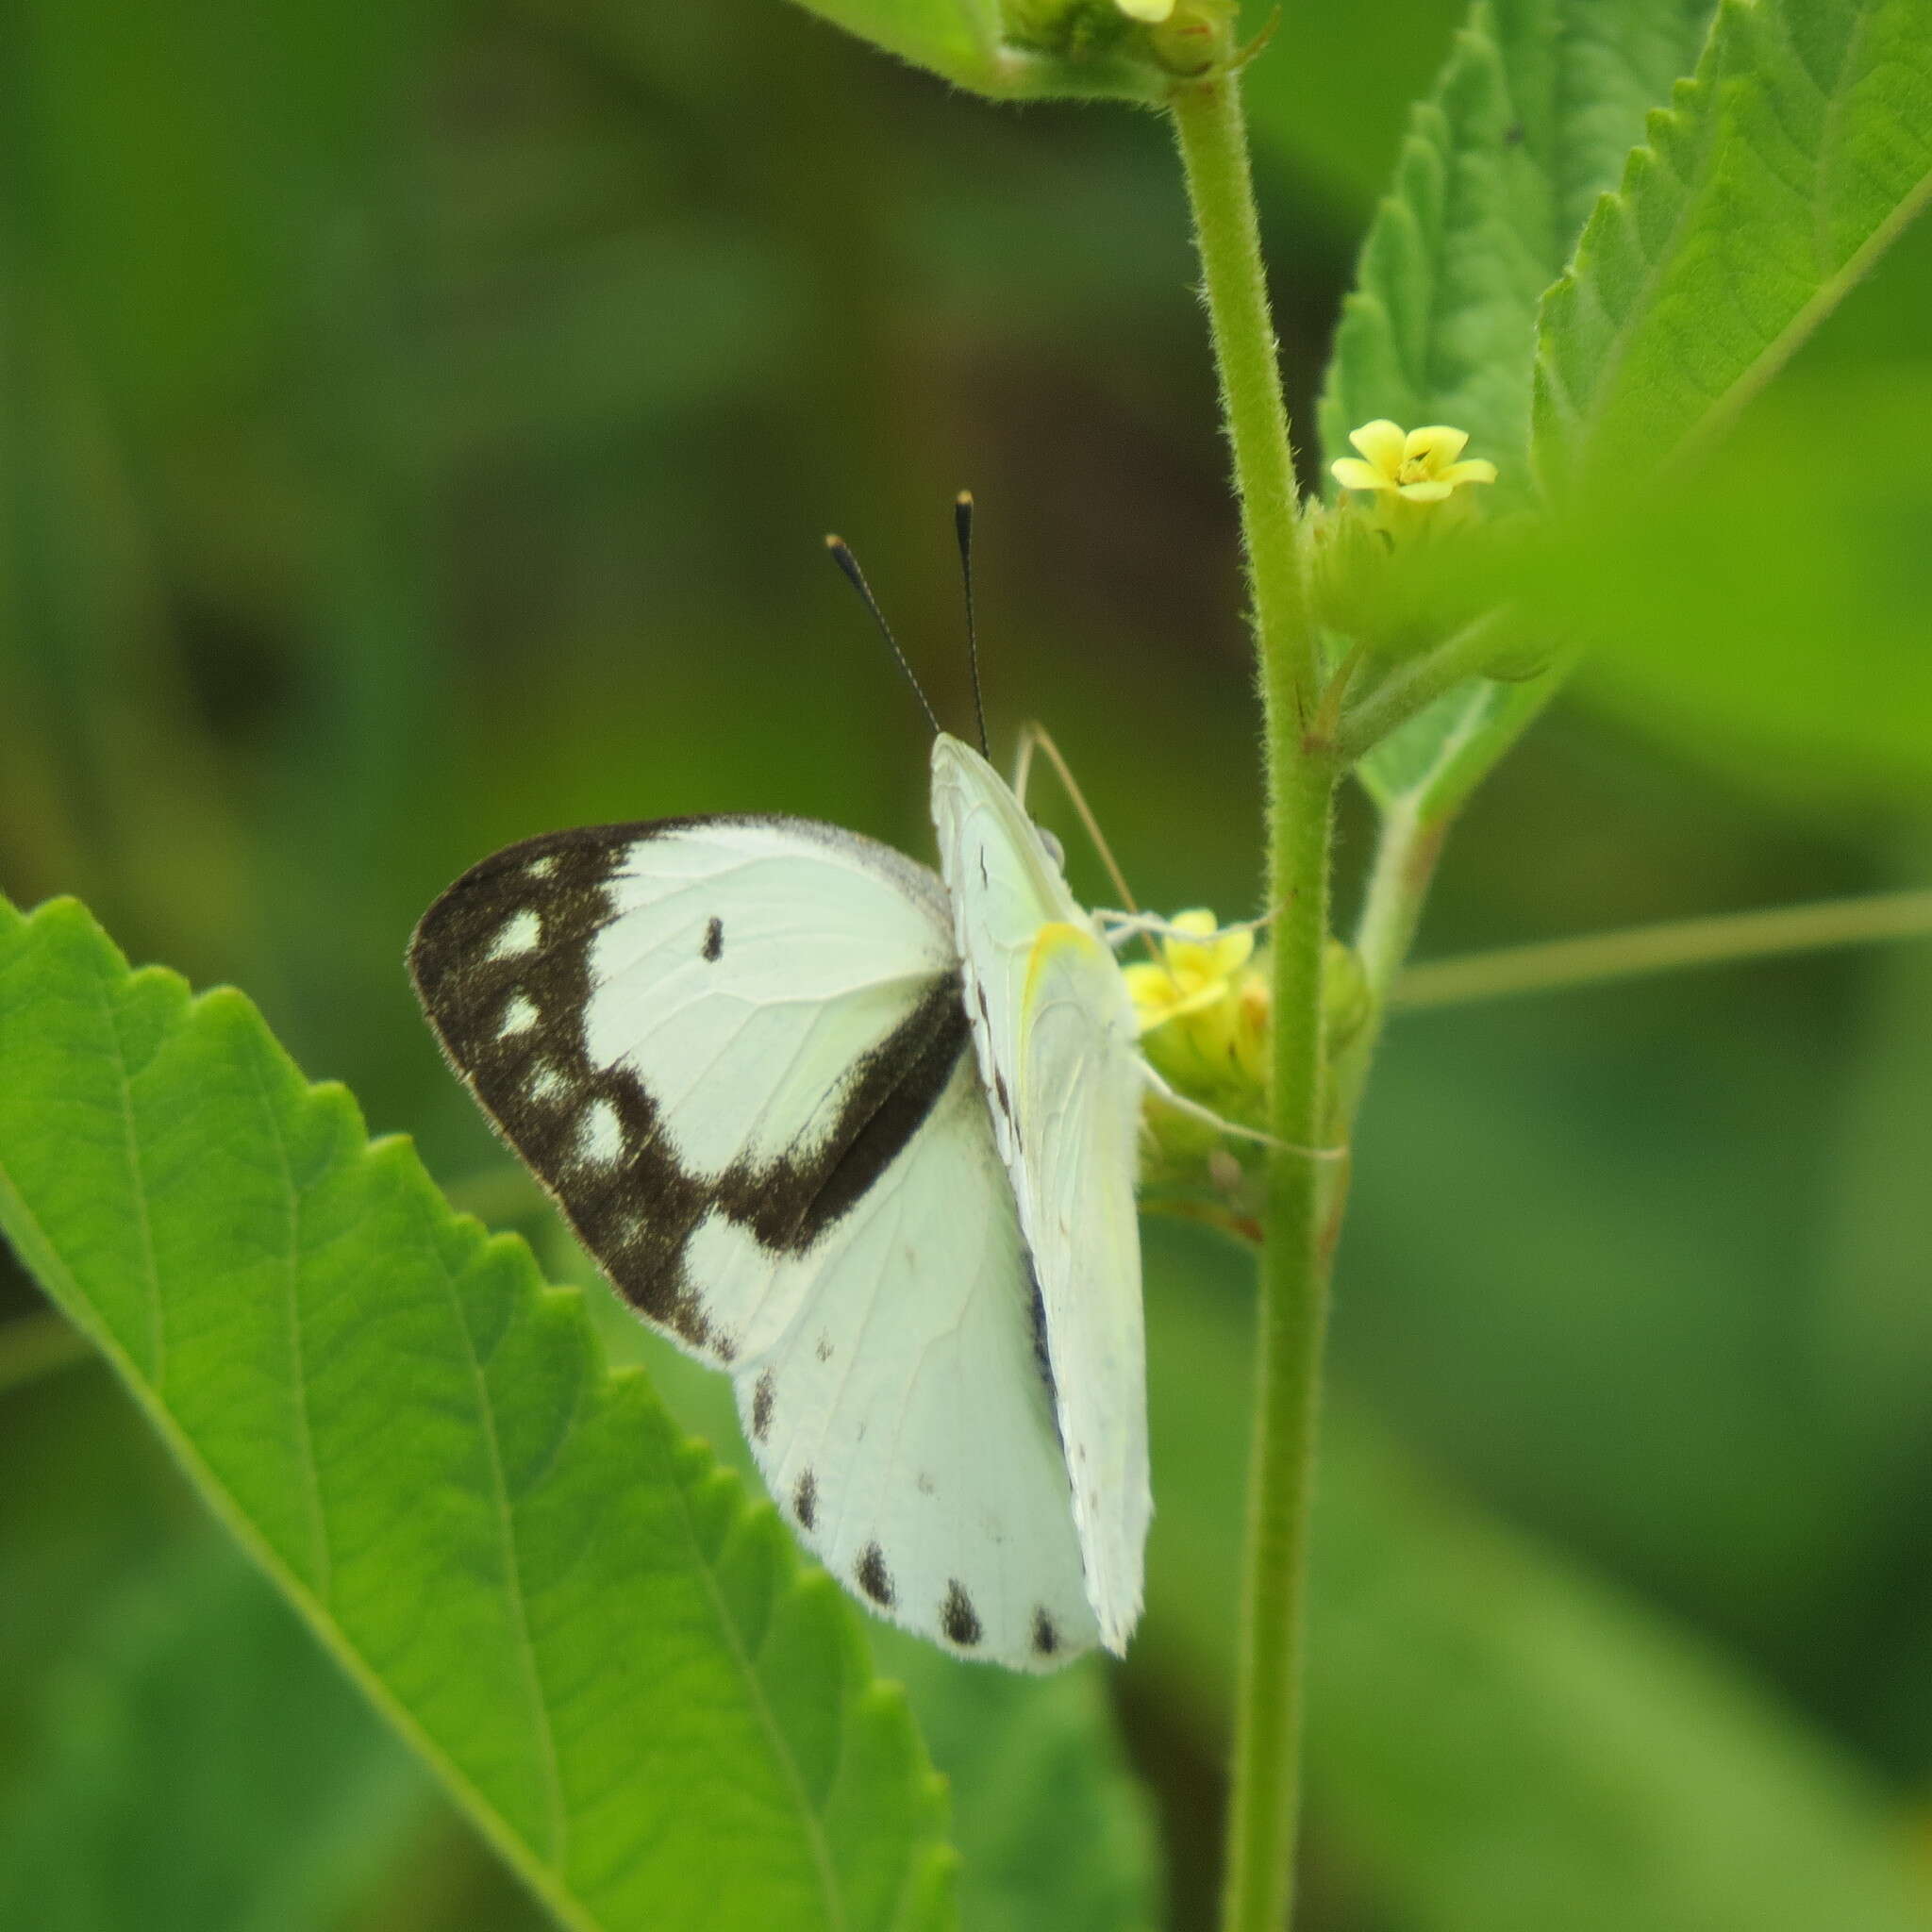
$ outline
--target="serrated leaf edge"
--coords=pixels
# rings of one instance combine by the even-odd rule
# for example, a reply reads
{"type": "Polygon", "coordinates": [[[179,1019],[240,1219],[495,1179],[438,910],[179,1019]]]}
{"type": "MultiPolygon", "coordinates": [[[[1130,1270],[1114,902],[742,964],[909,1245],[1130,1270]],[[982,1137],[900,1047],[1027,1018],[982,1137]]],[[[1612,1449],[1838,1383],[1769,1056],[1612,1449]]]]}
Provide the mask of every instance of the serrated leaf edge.
{"type": "MultiPolygon", "coordinates": [[[[1,1162],[0,1191],[12,1224],[30,1231],[20,1246],[32,1273],[60,1284],[63,1310],[108,1362],[216,1517],[304,1619],[322,1645],[456,1797],[488,1840],[541,1903],[574,1932],[609,1932],[396,1697],[328,1613],[326,1603],[279,1556],[177,1424],[158,1388],[101,1321],[1,1162]]],[[[341,1082],[310,1082],[292,1065],[255,1004],[235,987],[219,986],[196,994],[182,975],[163,966],[132,967],[82,901],[61,896],[24,913],[0,895],[0,941],[20,933],[30,946],[37,933],[63,920],[74,922],[124,984],[165,987],[174,1007],[165,1029],[192,1024],[204,1009],[233,1004],[267,1055],[282,1059],[299,1083],[302,1100],[341,1106],[359,1143],[339,1160],[407,1160],[427,1199],[441,1206],[452,1224],[521,1255],[523,1303],[574,1308],[591,1368],[589,1402],[608,1402],[625,1385],[650,1386],[641,1368],[609,1366],[575,1288],[548,1283],[520,1236],[491,1233],[475,1217],[451,1208],[405,1134],[369,1138],[358,1104],[341,1082]]],[[[800,1802],[824,1877],[830,1924],[846,1923],[824,1822],[807,1800],[805,1782],[724,1601],[714,1560],[692,1514],[693,1484],[677,1462],[703,1458],[696,1476],[731,1499],[730,1525],[771,1541],[783,1579],[766,1617],[769,1629],[786,1599],[838,1587],[799,1558],[770,1502],[748,1498],[742,1481],[696,1439],[672,1437],[668,1474],[690,1535],[691,1546],[753,1703],[800,1802]]],[[[919,1759],[925,1758],[903,1688],[873,1675],[864,1638],[846,1614],[839,1625],[848,1705],[839,1739],[841,1763],[855,1724],[871,1719],[903,1731],[919,1759]]],[[[919,1906],[941,1904],[959,1858],[943,1839],[912,1848],[893,1924],[905,1925],[919,1906]]],[[[924,1790],[935,1830],[944,1829],[947,1781],[926,1762],[924,1790]]],[[[513,1537],[508,1546],[521,1619],[524,1602],[513,1537]]],[[[493,1408],[479,1373],[479,1397],[494,1441],[493,1408]]]]}

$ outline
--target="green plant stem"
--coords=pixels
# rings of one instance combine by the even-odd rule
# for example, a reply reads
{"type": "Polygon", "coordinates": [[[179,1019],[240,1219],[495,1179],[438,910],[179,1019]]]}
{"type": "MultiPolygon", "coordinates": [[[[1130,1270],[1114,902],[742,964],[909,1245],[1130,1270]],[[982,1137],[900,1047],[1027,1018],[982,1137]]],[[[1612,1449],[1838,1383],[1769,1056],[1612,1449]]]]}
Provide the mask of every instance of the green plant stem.
{"type": "MultiPolygon", "coordinates": [[[[1237,74],[1225,72],[1177,92],[1172,106],[1189,194],[1235,473],[1252,597],[1268,762],[1271,907],[1274,923],[1271,1120],[1275,1137],[1291,1149],[1322,1145],[1322,970],[1326,929],[1332,795],[1338,766],[1331,746],[1309,736],[1321,675],[1304,579],[1291,451],[1266,291],[1237,74]]],[[[1270,1165],[1257,1323],[1257,1384],[1252,1452],[1223,1912],[1223,1932],[1277,1932],[1289,1923],[1299,1804],[1307,1559],[1329,1283],[1320,1165],[1302,1154],[1278,1151],[1270,1165]]]]}
{"type": "Polygon", "coordinates": [[[1491,614],[1472,623],[1426,653],[1401,665],[1357,706],[1345,709],[1337,737],[1341,756],[1349,763],[1444,694],[1481,674],[1497,651],[1498,620],[1491,614]]]}
{"type": "Polygon", "coordinates": [[[1297,497],[1289,428],[1255,208],[1247,140],[1237,74],[1177,91],[1172,108],[1188,190],[1210,323],[1225,428],[1232,450],[1271,747],[1276,724],[1302,720],[1310,708],[1320,676],[1296,517],[1297,497]]]}
{"type": "Polygon", "coordinates": [[[1420,921],[1440,855],[1454,818],[1452,813],[1428,813],[1414,801],[1399,801],[1385,809],[1353,943],[1371,996],[1369,1017],[1339,1058],[1336,1073],[1338,1128],[1344,1137],[1352,1130],[1368,1071],[1420,921]]]}
{"type": "Polygon", "coordinates": [[[1932,891],[1915,891],[1677,922],[1486,952],[1411,966],[1393,985],[1393,1003],[1403,1008],[1434,1007],[1601,983],[1635,976],[1842,946],[1932,937],[1932,891]]]}

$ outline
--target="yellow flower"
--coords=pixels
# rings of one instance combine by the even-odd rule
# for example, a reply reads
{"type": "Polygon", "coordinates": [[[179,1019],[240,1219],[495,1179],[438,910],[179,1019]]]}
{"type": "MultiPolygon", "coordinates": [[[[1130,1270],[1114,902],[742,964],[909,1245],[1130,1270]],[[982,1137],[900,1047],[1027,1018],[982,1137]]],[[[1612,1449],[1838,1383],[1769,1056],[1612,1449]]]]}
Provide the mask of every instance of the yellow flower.
{"type": "Polygon", "coordinates": [[[1182,1016],[1204,1013],[1229,998],[1231,979],[1247,961],[1255,946],[1251,931],[1231,931],[1214,939],[1218,924],[1210,910],[1195,909],[1178,913],[1169,924],[1177,930],[1163,937],[1160,946],[1163,963],[1135,962],[1124,968],[1142,1034],[1182,1016]]]}
{"type": "Polygon", "coordinates": [[[1114,0],[1120,11],[1135,21],[1150,25],[1158,25],[1169,19],[1174,9],[1175,0],[1114,0]]]}
{"type": "Polygon", "coordinates": [[[1393,493],[1412,503],[1432,503],[1446,500],[1462,483],[1494,483],[1497,467],[1484,458],[1457,460],[1469,439],[1466,431],[1441,425],[1407,431],[1388,419],[1377,419],[1351,432],[1349,439],[1361,457],[1337,458],[1329,467],[1344,489],[1393,493]]]}

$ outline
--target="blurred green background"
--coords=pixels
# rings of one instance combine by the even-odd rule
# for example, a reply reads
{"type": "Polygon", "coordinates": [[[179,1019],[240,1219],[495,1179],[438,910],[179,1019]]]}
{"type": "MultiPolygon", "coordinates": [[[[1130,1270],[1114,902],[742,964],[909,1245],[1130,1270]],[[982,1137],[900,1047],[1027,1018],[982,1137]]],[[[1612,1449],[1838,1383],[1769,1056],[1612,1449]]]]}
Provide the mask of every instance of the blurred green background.
{"type": "MultiPolygon", "coordinates": [[[[997,751],[1028,715],[1055,730],[1146,902],[1254,909],[1259,792],[1232,520],[1176,174],[1154,117],[1095,108],[990,109],[892,65],[774,0],[673,8],[553,0],[325,9],[308,0],[22,0],[0,88],[0,887],[19,903],[79,892],[132,955],[247,989],[309,1074],[348,1081],[376,1131],[411,1131],[463,1206],[529,1227],[559,1272],[576,1269],[435,1056],[400,966],[415,916],[465,864],[511,839],[566,824],[743,808],[822,816],[926,852],[922,720],[819,546],[827,526],[852,539],[946,720],[970,715],[947,506],[963,483],[981,505],[980,615],[997,751]]],[[[1309,1932],[1914,1924],[1932,1907],[1932,951],[1902,946],[1404,1019],[1376,1071],[1341,1263],[1315,1688],[1309,1932]],[[1897,1855],[1861,1905],[1844,1874],[1897,1855]]],[[[1700,527],[1700,602],[1588,672],[1482,792],[1451,845],[1424,954],[1924,881],[1932,863],[1932,683],[1924,671],[1925,441],[1932,429],[1932,234],[1913,232],[1757,408],[1700,527]],[[1882,601],[1921,648],[1906,675],[1859,656],[1885,625],[1764,575],[1759,485],[1880,544],[1882,601]],[[1731,524],[1750,596],[1724,590],[1731,524]]],[[[210,1527],[101,1369],[43,1366],[34,1291],[0,1253],[0,1875],[54,1927],[523,1928],[534,1912],[210,1527]]],[[[1157,1517],[1147,1624],[1114,1689],[1127,1753],[1150,1787],[1177,1925],[1202,1925],[1215,1858],[1247,1365],[1247,1263],[1202,1234],[1149,1231],[1157,1517]]],[[[1459,8],[1391,0],[1372,11],[1295,5],[1251,88],[1291,399],[1306,422],[1355,246],[1459,8]]],[[[1021,1707],[1000,1690],[963,1721],[929,1681],[921,1705],[971,1840],[1001,1769],[986,1740],[1021,1707]]],[[[734,1454],[714,1385],[651,1353],[666,1395],[734,1454]]],[[[1356,800],[1343,817],[1344,905],[1373,837],[1356,800]]],[[[1023,1923],[984,1872],[968,1893],[978,1924],[1023,1923]]]]}

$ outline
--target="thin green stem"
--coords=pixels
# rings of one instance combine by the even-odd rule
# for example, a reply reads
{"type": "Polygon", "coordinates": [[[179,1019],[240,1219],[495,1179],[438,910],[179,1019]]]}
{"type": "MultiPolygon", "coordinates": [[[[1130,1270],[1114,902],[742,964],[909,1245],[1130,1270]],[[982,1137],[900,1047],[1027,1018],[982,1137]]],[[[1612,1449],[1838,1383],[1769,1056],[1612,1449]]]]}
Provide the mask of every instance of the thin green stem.
{"type": "Polygon", "coordinates": [[[1351,1131],[1372,1059],[1391,1002],[1392,991],[1417,931],[1435,868],[1453,818],[1448,814],[1425,814],[1413,800],[1394,802],[1383,813],[1374,862],[1355,932],[1354,949],[1371,994],[1368,1019],[1338,1058],[1336,1075],[1338,1128],[1345,1136],[1351,1131]]]}
{"type": "Polygon", "coordinates": [[[1932,937],[1932,891],[1913,891],[1699,919],[1501,949],[1409,967],[1394,984],[1393,1004],[1405,1008],[1434,1007],[1615,981],[1624,978],[1842,946],[1932,937]]]}
{"type": "Polygon", "coordinates": [[[1429,651],[1399,667],[1357,705],[1344,711],[1338,736],[1341,755],[1349,763],[1447,692],[1481,675],[1497,652],[1498,619],[1485,614],[1429,651]]]}
{"type": "MultiPolygon", "coordinates": [[[[1226,70],[1177,92],[1172,106],[1185,172],[1239,497],[1254,617],[1268,760],[1271,908],[1274,914],[1271,1126],[1286,1148],[1323,1145],[1322,968],[1326,933],[1332,794],[1338,768],[1332,747],[1309,730],[1318,708],[1320,663],[1305,583],[1291,451],[1259,244],[1238,75],[1226,70]]],[[[1258,1308],[1257,1368],[1223,1915],[1224,1932],[1279,1932],[1289,1923],[1299,1806],[1306,1578],[1329,1278],[1321,1172],[1307,1156],[1278,1151],[1270,1166],[1258,1308]]]]}

